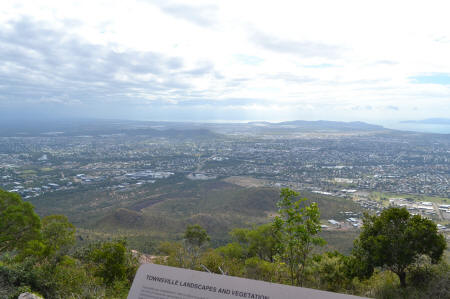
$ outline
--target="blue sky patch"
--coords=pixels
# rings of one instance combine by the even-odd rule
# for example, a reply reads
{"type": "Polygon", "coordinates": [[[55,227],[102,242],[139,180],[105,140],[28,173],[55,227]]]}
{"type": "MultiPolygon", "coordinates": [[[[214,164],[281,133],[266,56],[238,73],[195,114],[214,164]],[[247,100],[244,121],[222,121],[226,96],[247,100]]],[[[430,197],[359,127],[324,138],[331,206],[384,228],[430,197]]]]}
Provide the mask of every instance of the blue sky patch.
{"type": "Polygon", "coordinates": [[[433,74],[423,75],[410,77],[413,81],[411,82],[418,84],[435,84],[446,85],[450,85],[450,74],[446,73],[435,73],[433,74]]]}

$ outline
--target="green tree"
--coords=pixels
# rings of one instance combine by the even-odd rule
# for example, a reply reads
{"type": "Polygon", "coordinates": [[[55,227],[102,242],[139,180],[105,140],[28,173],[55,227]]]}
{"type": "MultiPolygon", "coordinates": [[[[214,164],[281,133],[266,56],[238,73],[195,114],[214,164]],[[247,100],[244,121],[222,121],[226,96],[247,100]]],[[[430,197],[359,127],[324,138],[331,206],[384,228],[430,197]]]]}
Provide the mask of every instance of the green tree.
{"type": "Polygon", "coordinates": [[[228,252],[221,251],[225,247],[221,247],[216,249],[208,249],[201,255],[200,262],[202,267],[199,269],[203,270],[207,270],[214,273],[220,274],[224,274],[234,276],[243,276],[244,265],[241,259],[227,256],[228,252]]]}
{"type": "Polygon", "coordinates": [[[247,252],[239,243],[233,242],[217,248],[216,251],[222,255],[223,257],[228,259],[243,260],[247,257],[247,252]]]}
{"type": "Polygon", "coordinates": [[[161,242],[158,248],[160,253],[167,255],[161,262],[172,266],[185,268],[202,270],[203,269],[200,264],[200,258],[207,248],[210,238],[205,230],[199,225],[189,225],[186,229],[181,242],[161,242]]]}
{"type": "Polygon", "coordinates": [[[126,247],[126,242],[122,240],[117,240],[119,241],[105,242],[93,250],[90,258],[95,264],[95,275],[101,278],[106,285],[111,286],[118,282],[124,282],[129,287],[131,284],[137,269],[137,261],[128,250],[126,247]]]}
{"type": "Polygon", "coordinates": [[[184,234],[184,244],[183,248],[185,252],[186,262],[186,267],[192,269],[198,266],[198,262],[200,257],[202,253],[206,247],[210,239],[205,229],[204,229],[199,225],[189,225],[186,230],[184,234]]]}
{"type": "Polygon", "coordinates": [[[288,188],[282,188],[280,195],[281,199],[278,203],[279,211],[279,216],[275,217],[273,224],[276,232],[275,236],[279,238],[277,244],[279,244],[279,256],[283,262],[287,265],[290,277],[290,281],[292,285],[298,285],[302,286],[304,281],[304,272],[314,246],[324,245],[325,241],[316,235],[321,231],[320,220],[320,215],[317,203],[313,203],[309,205],[302,205],[306,198],[295,200],[300,194],[288,188]]]}
{"type": "Polygon", "coordinates": [[[351,280],[346,276],[346,262],[347,257],[343,255],[336,251],[332,252],[326,252],[321,255],[317,255],[313,258],[314,262],[312,268],[313,280],[315,280],[318,288],[330,291],[336,292],[345,289],[351,280]]]}
{"type": "Polygon", "coordinates": [[[201,247],[207,243],[210,239],[210,238],[205,230],[199,225],[189,225],[186,230],[184,234],[184,239],[187,245],[195,247],[201,247]]]}
{"type": "Polygon", "coordinates": [[[262,260],[270,262],[274,262],[275,257],[278,252],[279,245],[278,242],[280,238],[279,233],[271,223],[267,223],[256,227],[252,229],[244,229],[240,228],[234,229],[231,233],[232,238],[238,242],[242,249],[246,251],[246,256],[250,258],[255,256],[262,260]]]}
{"type": "Polygon", "coordinates": [[[267,281],[271,282],[275,282],[277,277],[277,264],[266,261],[259,258],[255,256],[245,260],[245,275],[247,278],[267,281]]]}
{"type": "Polygon", "coordinates": [[[61,255],[65,254],[75,243],[75,227],[69,222],[67,217],[63,215],[50,215],[52,216],[47,216],[42,219],[42,241],[45,246],[47,255],[57,254],[61,255]]]}
{"type": "Polygon", "coordinates": [[[51,268],[56,267],[57,265],[75,244],[75,228],[68,220],[66,216],[62,215],[50,215],[42,219],[41,240],[30,240],[17,257],[20,259],[33,258],[41,265],[43,265],[44,258],[51,272],[51,268]]]}
{"type": "Polygon", "coordinates": [[[166,264],[170,266],[183,268],[187,267],[186,257],[185,250],[181,242],[174,242],[164,241],[159,244],[158,248],[159,254],[167,256],[158,259],[157,263],[166,264]]]}
{"type": "Polygon", "coordinates": [[[348,278],[352,279],[356,277],[360,280],[367,279],[371,277],[374,271],[374,267],[369,261],[369,257],[367,252],[363,250],[359,244],[359,238],[354,241],[354,246],[352,250],[352,254],[350,256],[346,256],[344,260],[345,265],[346,265],[345,269],[345,273],[348,278]]]}
{"type": "Polygon", "coordinates": [[[408,267],[414,263],[420,255],[428,255],[433,263],[437,263],[440,259],[446,247],[445,237],[437,232],[436,224],[430,220],[417,215],[412,216],[405,208],[390,208],[385,210],[378,216],[364,215],[362,230],[359,237],[355,243],[359,251],[363,253],[366,260],[369,265],[375,267],[384,267],[396,274],[399,277],[402,288],[406,286],[406,275],[408,267]]]}
{"type": "Polygon", "coordinates": [[[40,233],[41,223],[40,219],[36,214],[33,207],[30,203],[22,201],[21,197],[17,194],[4,191],[0,189],[0,253],[6,251],[24,248],[29,241],[40,239],[40,233]]]}

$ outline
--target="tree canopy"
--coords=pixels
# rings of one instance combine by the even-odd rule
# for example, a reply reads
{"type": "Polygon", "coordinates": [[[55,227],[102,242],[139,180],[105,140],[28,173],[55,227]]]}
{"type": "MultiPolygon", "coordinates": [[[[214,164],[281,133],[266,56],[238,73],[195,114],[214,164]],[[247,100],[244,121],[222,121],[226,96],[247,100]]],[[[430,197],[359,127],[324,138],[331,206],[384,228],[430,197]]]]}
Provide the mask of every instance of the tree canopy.
{"type": "Polygon", "coordinates": [[[40,235],[41,222],[39,216],[35,213],[32,205],[28,202],[24,202],[18,194],[7,192],[0,189],[0,252],[8,251],[25,247],[28,241],[39,239],[40,235]]]}
{"type": "Polygon", "coordinates": [[[363,225],[361,233],[355,244],[369,266],[378,267],[385,267],[398,275],[403,288],[406,284],[406,273],[408,266],[415,262],[418,257],[422,255],[426,255],[430,257],[433,263],[438,262],[442,255],[446,246],[446,242],[444,236],[438,233],[436,224],[432,221],[417,215],[412,215],[404,208],[390,208],[381,212],[380,216],[366,214],[363,220],[363,225]]]}
{"type": "Polygon", "coordinates": [[[240,228],[234,229],[231,233],[231,235],[236,242],[241,246],[241,250],[246,253],[246,257],[252,257],[256,256],[260,259],[270,262],[274,262],[274,259],[279,250],[278,242],[280,238],[279,231],[274,227],[272,223],[268,223],[249,229],[240,228]]]}
{"type": "Polygon", "coordinates": [[[304,271],[313,249],[315,245],[322,245],[326,242],[316,235],[321,231],[320,220],[320,215],[317,203],[312,203],[309,205],[302,206],[302,203],[308,199],[304,198],[295,200],[300,194],[288,188],[282,188],[280,195],[281,199],[278,203],[279,211],[279,216],[275,217],[273,224],[277,232],[276,236],[279,236],[279,256],[288,266],[291,280],[291,284],[303,285],[304,271]]]}
{"type": "Polygon", "coordinates": [[[200,225],[196,224],[197,225],[189,225],[186,230],[184,234],[184,238],[187,244],[191,246],[200,247],[210,240],[210,238],[204,228],[203,229],[200,225]]]}
{"type": "Polygon", "coordinates": [[[68,220],[66,216],[62,215],[51,215],[43,218],[42,221],[42,228],[43,242],[46,247],[47,254],[55,253],[59,251],[63,254],[72,246],[75,244],[75,228],[68,220]]]}
{"type": "MultiPolygon", "coordinates": [[[[160,243],[160,255],[156,262],[173,266],[281,283],[379,298],[447,298],[450,291],[450,266],[441,258],[446,245],[444,237],[438,233],[436,224],[425,218],[409,214],[406,209],[392,208],[384,210],[379,216],[366,214],[360,236],[354,241],[354,248],[350,257],[337,252],[318,252],[315,247],[325,243],[318,235],[320,231],[320,218],[318,205],[314,202],[309,204],[306,198],[299,198],[299,193],[287,188],[281,190],[278,214],[271,222],[251,228],[236,228],[230,234],[233,241],[218,248],[209,247],[210,238],[205,229],[198,225],[188,225],[180,241],[160,243]]],[[[37,292],[48,298],[126,298],[138,264],[139,252],[130,252],[124,239],[76,244],[75,228],[64,215],[49,215],[41,219],[34,213],[32,205],[21,200],[19,195],[0,190],[0,298],[15,298],[24,290],[37,292]]]]}
{"type": "Polygon", "coordinates": [[[123,240],[116,240],[118,241],[105,242],[91,252],[90,258],[95,264],[95,275],[101,278],[106,285],[111,285],[116,281],[127,281],[131,284],[132,281],[137,268],[136,262],[132,256],[128,251],[126,247],[126,242],[123,240]]]}

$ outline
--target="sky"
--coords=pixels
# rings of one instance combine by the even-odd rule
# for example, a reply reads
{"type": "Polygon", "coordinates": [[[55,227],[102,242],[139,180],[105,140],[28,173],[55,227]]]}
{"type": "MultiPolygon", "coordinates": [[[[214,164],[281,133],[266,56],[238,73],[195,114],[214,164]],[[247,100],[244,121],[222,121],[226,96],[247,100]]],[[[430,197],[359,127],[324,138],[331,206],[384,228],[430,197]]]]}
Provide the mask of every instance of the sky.
{"type": "Polygon", "coordinates": [[[4,115],[34,118],[73,117],[184,121],[254,121],[317,120],[362,121],[380,124],[396,121],[435,118],[450,118],[450,3],[446,1],[366,1],[362,0],[268,1],[236,0],[214,1],[128,0],[124,1],[44,0],[35,1],[1,0],[0,5],[0,108],[4,115]]]}

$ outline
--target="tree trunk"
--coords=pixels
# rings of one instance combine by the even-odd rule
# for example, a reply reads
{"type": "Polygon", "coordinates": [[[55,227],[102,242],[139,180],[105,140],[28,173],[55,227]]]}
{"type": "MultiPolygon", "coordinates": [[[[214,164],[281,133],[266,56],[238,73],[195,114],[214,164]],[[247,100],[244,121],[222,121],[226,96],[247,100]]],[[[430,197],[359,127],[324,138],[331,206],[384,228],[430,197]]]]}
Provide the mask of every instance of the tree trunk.
{"type": "Polygon", "coordinates": [[[291,283],[291,285],[294,286],[295,277],[294,276],[294,270],[292,265],[291,264],[289,270],[290,268],[291,283]]]}
{"type": "Polygon", "coordinates": [[[403,271],[396,274],[399,276],[400,282],[401,287],[404,288],[406,287],[406,273],[407,272],[403,271]]]}

